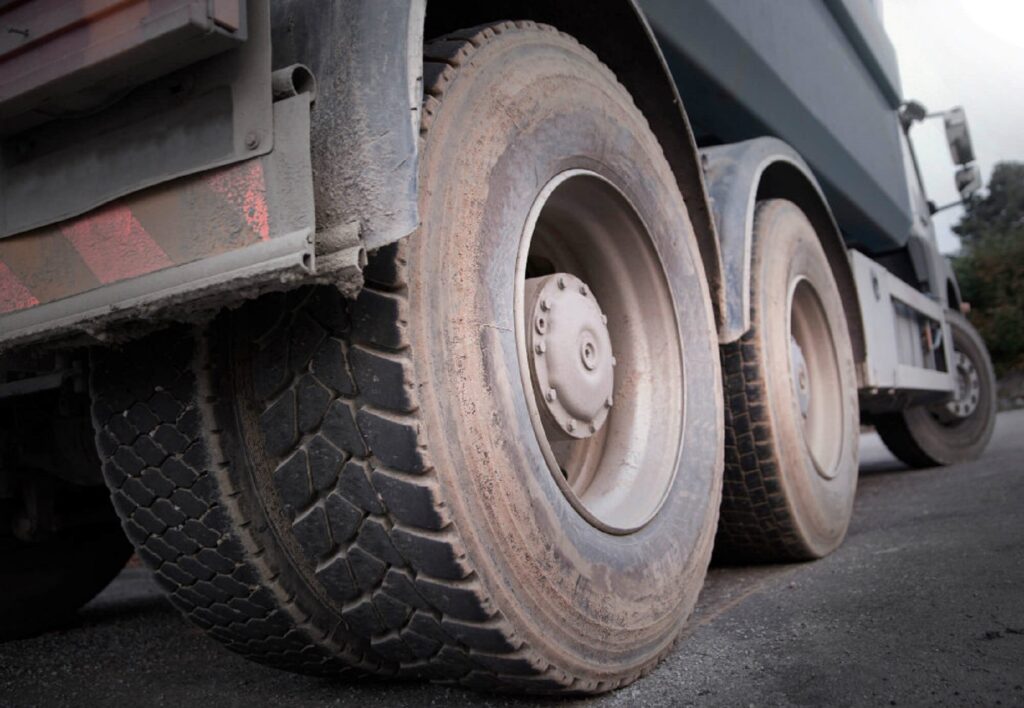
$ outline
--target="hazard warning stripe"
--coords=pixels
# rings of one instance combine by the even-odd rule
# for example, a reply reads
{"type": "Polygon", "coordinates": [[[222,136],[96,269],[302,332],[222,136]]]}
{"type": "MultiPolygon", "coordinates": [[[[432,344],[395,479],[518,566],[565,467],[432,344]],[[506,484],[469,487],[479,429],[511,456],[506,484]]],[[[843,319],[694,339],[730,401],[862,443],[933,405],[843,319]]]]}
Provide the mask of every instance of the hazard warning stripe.
{"type": "Polygon", "coordinates": [[[222,171],[211,175],[209,181],[211,189],[225,198],[227,202],[241,209],[250,229],[263,241],[269,240],[269,216],[265,192],[265,183],[261,162],[251,161],[239,166],[239,169],[222,171]]]}
{"type": "Polygon", "coordinates": [[[0,262],[0,314],[6,313],[38,305],[39,301],[32,294],[3,262],[0,262]]]}
{"type": "Polygon", "coordinates": [[[61,232],[73,245],[82,258],[101,283],[106,284],[142,275],[174,265],[161,248],[146,232],[127,206],[112,206],[101,209],[61,228],[61,232]]]}
{"type": "Polygon", "coordinates": [[[151,188],[112,203],[71,221],[0,240],[0,315],[69,297],[106,285],[241,248],[271,238],[271,219],[266,197],[266,180],[261,161],[253,160],[151,188]]]}

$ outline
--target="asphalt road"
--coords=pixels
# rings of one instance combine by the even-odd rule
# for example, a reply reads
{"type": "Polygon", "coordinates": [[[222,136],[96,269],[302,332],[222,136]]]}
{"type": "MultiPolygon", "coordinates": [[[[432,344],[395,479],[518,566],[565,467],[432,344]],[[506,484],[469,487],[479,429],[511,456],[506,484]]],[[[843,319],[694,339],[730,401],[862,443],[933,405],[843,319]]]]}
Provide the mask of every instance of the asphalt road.
{"type": "MultiPolygon", "coordinates": [[[[845,545],[829,558],[814,563],[780,566],[712,569],[696,614],[676,651],[648,677],[616,693],[566,705],[611,706],[664,705],[1024,705],[1024,410],[1000,415],[994,440],[980,462],[942,469],[908,471],[887,454],[874,434],[862,437],[862,474],[854,521],[845,545]]],[[[392,706],[524,705],[530,702],[417,683],[339,682],[296,676],[251,664],[227,652],[185,623],[163,599],[144,570],[131,567],[81,613],[79,625],[25,641],[0,644],[0,706],[157,705],[260,706],[278,702],[289,705],[392,706]]]]}

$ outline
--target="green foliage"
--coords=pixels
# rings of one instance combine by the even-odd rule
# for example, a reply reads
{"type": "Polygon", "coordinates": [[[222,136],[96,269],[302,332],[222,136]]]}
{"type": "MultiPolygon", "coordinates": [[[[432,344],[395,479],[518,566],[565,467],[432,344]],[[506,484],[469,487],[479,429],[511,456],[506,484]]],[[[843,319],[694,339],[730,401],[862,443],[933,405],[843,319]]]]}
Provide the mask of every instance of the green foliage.
{"type": "Polygon", "coordinates": [[[989,183],[987,196],[968,205],[963,218],[954,230],[962,239],[961,254],[952,261],[964,300],[971,304],[970,319],[985,339],[998,372],[1003,374],[1011,370],[1024,370],[1024,163],[1008,162],[996,165],[989,183]]]}

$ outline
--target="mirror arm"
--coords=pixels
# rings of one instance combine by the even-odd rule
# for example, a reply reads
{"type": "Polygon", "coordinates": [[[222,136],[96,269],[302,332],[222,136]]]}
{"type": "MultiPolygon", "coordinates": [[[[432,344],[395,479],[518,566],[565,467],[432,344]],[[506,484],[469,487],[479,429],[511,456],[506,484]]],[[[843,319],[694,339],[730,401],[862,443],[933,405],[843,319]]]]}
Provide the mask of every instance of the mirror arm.
{"type": "Polygon", "coordinates": [[[934,204],[934,202],[929,201],[928,203],[930,215],[934,215],[940,212],[959,206],[965,206],[966,202],[963,200],[959,200],[939,207],[934,204]]]}

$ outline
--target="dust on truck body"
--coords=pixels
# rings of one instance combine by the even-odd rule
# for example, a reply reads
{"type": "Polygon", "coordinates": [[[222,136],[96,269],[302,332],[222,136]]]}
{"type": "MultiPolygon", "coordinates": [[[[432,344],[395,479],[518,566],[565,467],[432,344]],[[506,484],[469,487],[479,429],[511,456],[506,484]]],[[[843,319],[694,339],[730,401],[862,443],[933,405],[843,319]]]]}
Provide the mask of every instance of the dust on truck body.
{"type": "MultiPolygon", "coordinates": [[[[860,422],[872,422],[894,453],[912,467],[953,463],[980,454],[993,431],[993,374],[984,345],[962,314],[956,279],[938,250],[908,131],[927,111],[902,97],[895,57],[873,3],[842,0],[760,4],[727,0],[425,2],[402,0],[174,0],[77,4],[30,0],[0,6],[0,425],[0,561],[20,578],[0,600],[0,638],[36,633],[84,603],[116,574],[134,547],[186,617],[234,650],[273,666],[315,673],[364,672],[456,682],[482,689],[590,693],[610,690],[643,676],[668,651],[695,603],[711,555],[761,561],[821,558],[841,544],[853,509],[860,422]]],[[[969,200],[977,176],[961,110],[944,114],[963,197],[969,200]]]]}

